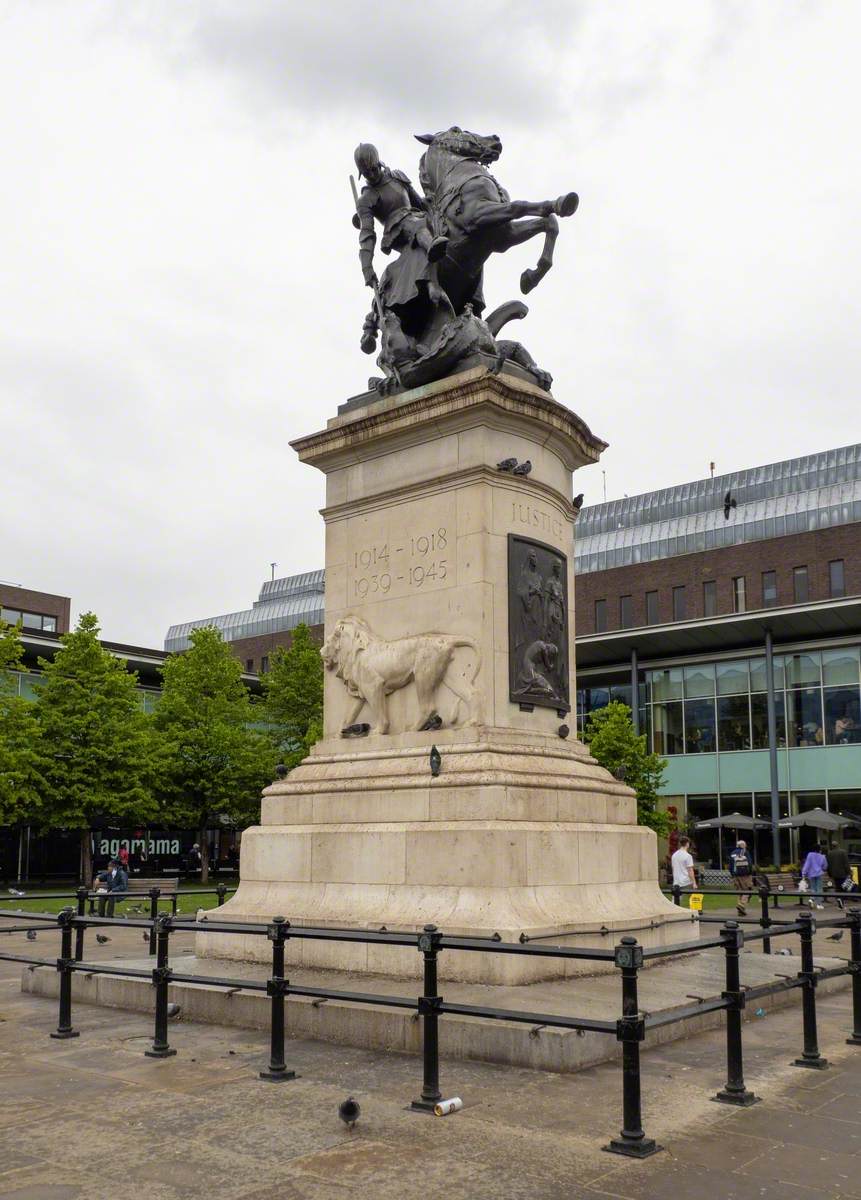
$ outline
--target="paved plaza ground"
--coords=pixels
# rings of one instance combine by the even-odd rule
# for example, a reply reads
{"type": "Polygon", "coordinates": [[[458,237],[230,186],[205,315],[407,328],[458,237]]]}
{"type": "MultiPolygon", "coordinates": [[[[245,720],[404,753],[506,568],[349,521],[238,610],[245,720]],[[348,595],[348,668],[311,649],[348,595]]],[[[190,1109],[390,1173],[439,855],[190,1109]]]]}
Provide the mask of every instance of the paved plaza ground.
{"type": "MultiPolygon", "coordinates": [[[[443,1092],[464,1097],[463,1112],[443,1119],[410,1113],[405,1106],[420,1091],[421,1065],[416,1057],[293,1040],[286,1056],[301,1078],[274,1086],[256,1078],[268,1054],[264,1033],[172,1021],[170,1035],[178,1056],[160,1061],[143,1057],[153,1030],[146,1016],[77,1004],[73,1015],[81,1038],[54,1042],[47,1036],[56,1025],[56,1002],[20,993],[20,966],[0,962],[0,1200],[93,1200],[119,1192],[145,1200],[313,1200],[361,1195],[371,1200],[463,1197],[467,1200],[576,1200],[581,1197],[723,1198],[727,1200],[861,1197],[861,1050],[846,1045],[851,1002],[848,990],[819,998],[820,1046],[833,1065],[823,1073],[798,1070],[789,1061],[802,1049],[800,1008],[771,1012],[745,1025],[746,1081],[764,1100],[751,1110],[730,1110],[709,1100],[724,1078],[724,1040],[719,1031],[648,1050],[643,1055],[644,1128],[667,1149],[643,1163],[610,1156],[599,1148],[621,1125],[621,1071],[610,1063],[565,1076],[478,1063],[442,1062],[443,1092]],[[351,1093],[362,1105],[361,1119],[352,1134],[337,1119],[337,1104],[351,1093]]],[[[3,937],[3,949],[55,955],[56,935],[40,934],[35,947],[17,935],[3,937]]],[[[130,953],[134,932],[125,931],[97,951],[99,958],[130,953]]]]}

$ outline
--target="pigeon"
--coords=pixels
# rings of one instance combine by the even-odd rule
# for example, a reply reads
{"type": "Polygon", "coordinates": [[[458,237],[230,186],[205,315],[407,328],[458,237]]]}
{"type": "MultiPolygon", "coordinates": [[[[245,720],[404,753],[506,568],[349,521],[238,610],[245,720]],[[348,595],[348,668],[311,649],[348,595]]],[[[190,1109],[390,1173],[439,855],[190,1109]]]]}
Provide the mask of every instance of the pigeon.
{"type": "Polygon", "coordinates": [[[843,930],[841,929],[834,934],[829,936],[826,940],[836,942],[840,941],[843,937],[843,930]]]}
{"type": "Polygon", "coordinates": [[[37,932],[31,929],[26,931],[26,937],[28,941],[35,941],[37,937],[37,932]]]}
{"type": "Polygon", "coordinates": [[[528,476],[532,469],[532,465],[530,460],[527,460],[514,467],[513,472],[514,475],[523,476],[528,476]]]}
{"type": "Polygon", "coordinates": [[[148,932],[144,931],[142,936],[144,942],[149,943],[150,939],[150,936],[148,932]]]}
{"type": "Polygon", "coordinates": [[[26,896],[26,892],[10,887],[8,890],[9,894],[18,897],[22,897],[26,896]]]}
{"type": "Polygon", "coordinates": [[[737,500],[732,495],[731,491],[728,490],[724,498],[723,508],[725,520],[729,520],[730,511],[737,508],[737,500]]]}
{"type": "Polygon", "coordinates": [[[96,940],[98,944],[103,945],[111,941],[111,938],[102,934],[96,934],[96,940]]]}
{"type": "Polygon", "coordinates": [[[512,456],[504,459],[497,463],[497,470],[501,472],[512,472],[517,465],[518,460],[512,456]]]}
{"type": "Polygon", "coordinates": [[[578,511],[580,510],[583,504],[585,494],[581,493],[574,497],[572,503],[574,508],[578,511]]]}
{"type": "Polygon", "coordinates": [[[788,948],[783,948],[775,952],[779,955],[783,955],[787,956],[791,955],[792,951],[788,948]]]}
{"type": "Polygon", "coordinates": [[[350,1097],[339,1105],[338,1113],[340,1118],[348,1128],[353,1129],[356,1124],[360,1114],[360,1106],[354,1098],[350,1097]]]}
{"type": "Polygon", "coordinates": [[[175,1018],[179,1016],[181,1012],[181,1005],[172,1002],[167,1004],[167,1016],[170,1018],[175,1018]]]}

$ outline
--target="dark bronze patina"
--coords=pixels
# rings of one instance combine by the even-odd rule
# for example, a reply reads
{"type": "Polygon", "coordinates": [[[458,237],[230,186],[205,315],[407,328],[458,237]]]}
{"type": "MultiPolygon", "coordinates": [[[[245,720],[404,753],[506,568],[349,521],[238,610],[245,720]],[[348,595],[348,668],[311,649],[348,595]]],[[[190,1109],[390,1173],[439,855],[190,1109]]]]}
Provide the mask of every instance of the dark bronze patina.
{"type": "Polygon", "coordinates": [[[359,230],[359,254],[364,281],[374,292],[374,306],[365,319],[360,347],[373,354],[381,334],[379,365],[385,374],[370,385],[383,394],[428,383],[454,372],[465,360],[484,355],[500,370],[510,362],[547,391],[552,377],[538,366],[519,342],[496,339],[502,325],[525,316],[529,309],[521,301],[508,301],[484,317],[483,268],[491,253],[500,253],[542,234],[545,240],[536,267],[523,272],[519,284],[524,295],[534,289],[552,265],[559,218],[574,214],[579,200],[573,191],[547,202],[513,201],[487,168],[500,157],[503,145],[497,135],[480,136],[455,126],[435,134],[416,135],[427,148],[419,165],[420,194],[404,172],[387,167],[371,143],[360,143],[354,154],[356,169],[365,182],[360,195],[354,185],[354,223],[359,230]],[[374,266],[378,222],[382,226],[381,251],[395,256],[378,279],[374,266]]]}
{"type": "Polygon", "coordinates": [[[523,709],[535,705],[553,708],[562,716],[570,710],[568,627],[567,563],[565,556],[553,547],[509,533],[508,542],[509,665],[510,699],[523,709]]]}

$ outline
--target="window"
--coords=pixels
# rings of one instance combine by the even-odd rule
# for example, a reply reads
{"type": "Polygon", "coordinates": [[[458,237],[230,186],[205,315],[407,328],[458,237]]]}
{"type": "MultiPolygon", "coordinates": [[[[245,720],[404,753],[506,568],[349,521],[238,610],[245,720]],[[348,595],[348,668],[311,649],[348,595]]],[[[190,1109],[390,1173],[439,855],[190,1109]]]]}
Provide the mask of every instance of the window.
{"type": "Polygon", "coordinates": [[[607,631],[607,603],[606,599],[600,599],[595,601],[595,632],[599,633],[607,631]]]}
{"type": "Polygon", "coordinates": [[[247,673],[253,673],[254,669],[254,659],[246,659],[246,669],[247,673]]]}
{"type": "Polygon", "coordinates": [[[829,563],[829,593],[831,598],[837,598],[845,596],[845,581],[844,560],[834,560],[829,563]]]}
{"type": "Polygon", "coordinates": [[[653,625],[659,623],[659,616],[658,595],[658,591],[648,591],[645,596],[646,604],[646,621],[648,625],[653,625]]]}
{"type": "Polygon", "coordinates": [[[733,585],[733,611],[737,613],[742,613],[746,611],[745,594],[745,576],[734,577],[732,581],[733,585]]]}
{"type": "Polygon", "coordinates": [[[751,745],[750,730],[750,720],[747,695],[746,690],[744,694],[727,696],[722,696],[718,701],[718,746],[721,751],[749,750],[751,745]]]}
{"type": "Polygon", "coordinates": [[[685,724],[685,753],[713,753],[715,749],[715,705],[711,698],[698,700],[686,701],[684,706],[685,724]]]}
{"type": "Polygon", "coordinates": [[[628,595],[624,595],[619,597],[619,627],[623,629],[633,626],[633,611],[632,596],[628,595]]]}
{"type": "Polygon", "coordinates": [[[56,633],[56,617],[2,607],[0,611],[0,619],[9,624],[13,625],[21,622],[25,629],[42,630],[56,633]]]}
{"type": "Polygon", "coordinates": [[[776,572],[772,570],[762,572],[762,607],[769,607],[777,605],[777,589],[776,572]]]}
{"type": "MultiPolygon", "coordinates": [[[[767,704],[767,692],[758,692],[751,695],[752,749],[759,750],[769,748],[768,733],[767,704]]],[[[775,696],[776,728],[776,745],[780,748],[786,747],[786,731],[784,695],[783,691],[776,691],[775,696]]]]}
{"type": "Polygon", "coordinates": [[[859,688],[855,687],[846,687],[826,688],[824,692],[825,723],[826,743],[839,745],[856,744],[861,742],[861,711],[859,711],[859,688]]]}
{"type": "Polygon", "coordinates": [[[793,568],[793,577],[794,599],[794,603],[806,603],[809,598],[808,573],[807,566],[801,566],[793,568]]]}
{"type": "Polygon", "coordinates": [[[749,687],[748,664],[747,660],[735,660],[718,663],[716,668],[717,680],[717,689],[718,695],[734,695],[748,692],[749,687]]]}
{"type": "Polygon", "coordinates": [[[717,585],[715,580],[703,582],[703,608],[704,616],[709,617],[717,615],[717,585]]]}
{"type": "Polygon", "coordinates": [[[671,703],[656,703],[653,707],[653,736],[655,752],[666,756],[682,754],[684,749],[683,740],[683,707],[681,701],[671,703]]]}
{"type": "Polygon", "coordinates": [[[822,694],[819,687],[791,689],[787,693],[787,715],[788,743],[790,747],[814,747],[823,745],[824,739],[822,712],[822,694]]]}
{"type": "Polygon", "coordinates": [[[269,660],[268,656],[262,656],[261,661],[260,672],[264,673],[268,672],[269,668],[269,660]]]}
{"type": "Polygon", "coordinates": [[[56,618],[52,616],[44,616],[42,620],[42,627],[44,631],[52,632],[56,632],[56,618]]]}
{"type": "Polygon", "coordinates": [[[684,586],[677,586],[672,588],[673,610],[673,621],[681,621],[686,619],[686,592],[684,586]]]}

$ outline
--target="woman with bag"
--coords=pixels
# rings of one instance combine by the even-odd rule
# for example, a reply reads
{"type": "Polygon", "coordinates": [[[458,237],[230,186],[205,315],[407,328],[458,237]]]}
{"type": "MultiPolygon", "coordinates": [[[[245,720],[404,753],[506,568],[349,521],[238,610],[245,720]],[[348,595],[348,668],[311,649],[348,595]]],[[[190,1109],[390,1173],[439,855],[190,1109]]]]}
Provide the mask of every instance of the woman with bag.
{"type": "Polygon", "coordinates": [[[811,894],[810,907],[816,906],[819,910],[823,908],[822,897],[822,887],[823,877],[827,871],[827,860],[822,851],[822,846],[818,843],[806,856],[802,869],[802,879],[807,881],[811,894]]]}

